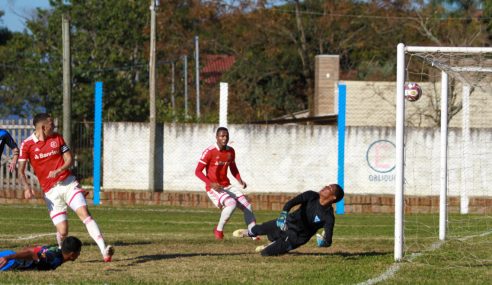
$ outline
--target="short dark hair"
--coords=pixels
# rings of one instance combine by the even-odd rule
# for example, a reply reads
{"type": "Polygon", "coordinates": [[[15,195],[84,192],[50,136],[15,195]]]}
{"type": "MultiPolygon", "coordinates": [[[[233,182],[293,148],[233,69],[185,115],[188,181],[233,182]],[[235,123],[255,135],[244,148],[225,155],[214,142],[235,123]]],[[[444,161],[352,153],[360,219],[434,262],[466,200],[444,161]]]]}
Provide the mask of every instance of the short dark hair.
{"type": "Polygon", "coordinates": [[[335,194],[336,198],[337,199],[333,202],[336,203],[342,200],[344,196],[344,191],[341,186],[337,185],[339,184],[334,184],[335,186],[334,194],[335,194]]]}
{"type": "Polygon", "coordinates": [[[228,129],[225,127],[219,127],[216,131],[216,137],[218,135],[220,131],[227,131],[225,132],[229,133],[228,129]]]}
{"type": "Polygon", "coordinates": [[[67,253],[75,252],[79,252],[81,251],[82,243],[77,237],[72,236],[68,236],[63,240],[61,250],[62,248],[62,252],[67,253]]]}
{"type": "Polygon", "coordinates": [[[33,125],[35,126],[40,122],[45,120],[51,117],[52,116],[48,113],[40,113],[35,115],[33,121],[33,125]]]}

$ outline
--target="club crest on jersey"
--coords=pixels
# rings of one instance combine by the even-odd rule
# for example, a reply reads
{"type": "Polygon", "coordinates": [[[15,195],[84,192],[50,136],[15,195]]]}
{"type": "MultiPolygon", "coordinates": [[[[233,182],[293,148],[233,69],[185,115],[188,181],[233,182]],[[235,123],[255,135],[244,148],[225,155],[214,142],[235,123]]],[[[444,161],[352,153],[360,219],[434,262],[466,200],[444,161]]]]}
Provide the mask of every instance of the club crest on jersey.
{"type": "Polygon", "coordinates": [[[50,145],[52,148],[56,148],[58,146],[56,141],[52,141],[51,143],[50,141],[50,145]]]}
{"type": "Polygon", "coordinates": [[[314,223],[317,223],[321,221],[320,218],[316,215],[314,219],[314,223]]]}

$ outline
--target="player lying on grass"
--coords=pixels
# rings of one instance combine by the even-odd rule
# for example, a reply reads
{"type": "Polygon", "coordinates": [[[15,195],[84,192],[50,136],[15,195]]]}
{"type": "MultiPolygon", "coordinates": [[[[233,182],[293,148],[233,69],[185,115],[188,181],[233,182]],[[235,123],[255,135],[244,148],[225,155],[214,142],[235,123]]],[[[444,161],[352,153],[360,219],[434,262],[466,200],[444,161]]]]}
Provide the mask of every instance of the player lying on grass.
{"type": "Polygon", "coordinates": [[[329,247],[332,243],[332,238],[335,219],[332,204],[337,202],[343,199],[344,193],[342,188],[336,184],[332,184],[322,188],[319,193],[312,191],[307,191],[302,193],[290,200],[284,205],[283,210],[278,218],[255,226],[250,230],[251,233],[244,229],[234,230],[233,237],[247,237],[251,235],[266,235],[271,243],[267,245],[257,247],[256,251],[260,252],[264,256],[271,256],[284,254],[307,243],[311,238],[319,229],[324,228],[324,236],[317,235],[317,245],[320,247],[329,247]],[[289,212],[296,204],[301,206],[290,214],[289,212]]]}
{"type": "Polygon", "coordinates": [[[82,244],[78,238],[70,236],[63,240],[61,250],[57,247],[39,246],[27,248],[20,251],[16,252],[10,250],[0,251],[0,271],[15,270],[54,270],[66,261],[75,261],[80,255],[82,244]]]}
{"type": "Polygon", "coordinates": [[[204,150],[195,170],[195,175],[204,182],[208,197],[217,208],[221,209],[221,213],[219,221],[213,231],[216,239],[222,240],[224,236],[223,231],[225,225],[237,206],[244,212],[244,220],[249,230],[256,224],[255,217],[253,213],[251,205],[240,189],[231,185],[230,181],[227,176],[229,167],[232,174],[241,185],[244,190],[248,186],[242,179],[235,162],[235,152],[233,148],[227,145],[229,141],[229,132],[227,128],[223,127],[219,127],[216,132],[216,144],[211,146],[204,150]],[[206,175],[202,172],[206,169],[206,175]]]}

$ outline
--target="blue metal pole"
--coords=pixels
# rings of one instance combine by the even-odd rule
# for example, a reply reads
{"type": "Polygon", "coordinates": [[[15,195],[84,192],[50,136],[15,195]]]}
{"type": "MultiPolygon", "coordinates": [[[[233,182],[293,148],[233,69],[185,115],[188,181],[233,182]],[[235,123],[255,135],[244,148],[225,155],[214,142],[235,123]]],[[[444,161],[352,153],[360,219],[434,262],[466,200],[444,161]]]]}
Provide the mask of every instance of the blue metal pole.
{"type": "MultiPolygon", "coordinates": [[[[345,133],[346,125],[345,127],[346,109],[346,85],[342,84],[339,84],[338,89],[338,120],[337,118],[338,129],[338,183],[345,192],[344,181],[344,160],[345,138],[345,133]]],[[[336,214],[345,214],[344,199],[336,203],[336,214]]]]}
{"type": "Polygon", "coordinates": [[[100,205],[100,194],[101,172],[101,165],[102,127],[102,108],[103,86],[103,82],[96,82],[95,87],[95,100],[94,123],[94,146],[93,169],[93,179],[94,195],[93,199],[94,205],[100,205]]]}

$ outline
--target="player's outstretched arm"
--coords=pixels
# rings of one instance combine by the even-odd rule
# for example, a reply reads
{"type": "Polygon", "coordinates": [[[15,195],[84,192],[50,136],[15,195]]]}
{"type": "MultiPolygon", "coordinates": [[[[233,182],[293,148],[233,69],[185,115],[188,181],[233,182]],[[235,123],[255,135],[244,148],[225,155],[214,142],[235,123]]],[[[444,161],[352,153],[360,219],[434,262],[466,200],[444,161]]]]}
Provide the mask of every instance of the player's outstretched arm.
{"type": "Polygon", "coordinates": [[[247,188],[247,185],[245,181],[243,181],[240,175],[239,171],[235,162],[232,162],[230,166],[231,173],[241,185],[243,189],[247,188]]]}
{"type": "Polygon", "coordinates": [[[289,212],[291,208],[304,202],[309,200],[312,196],[312,195],[316,195],[315,192],[311,191],[306,191],[296,196],[287,202],[286,203],[283,208],[283,211],[285,211],[289,212]]]}
{"type": "Polygon", "coordinates": [[[34,248],[27,248],[12,254],[8,255],[0,258],[0,268],[4,266],[8,261],[13,259],[28,260],[37,260],[38,258],[36,253],[35,252],[34,248]]]}
{"type": "Polygon", "coordinates": [[[30,186],[27,179],[25,172],[26,165],[26,161],[25,160],[21,160],[20,162],[19,160],[19,177],[24,187],[24,196],[26,199],[30,199],[35,195],[34,191],[30,186]]]}
{"type": "Polygon", "coordinates": [[[10,162],[8,167],[10,172],[13,172],[16,166],[18,160],[19,154],[19,149],[16,147],[12,149],[13,153],[13,157],[11,162],[10,162]]]}

